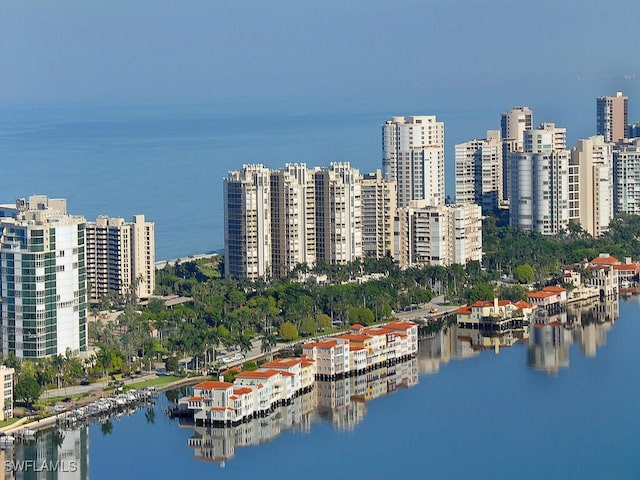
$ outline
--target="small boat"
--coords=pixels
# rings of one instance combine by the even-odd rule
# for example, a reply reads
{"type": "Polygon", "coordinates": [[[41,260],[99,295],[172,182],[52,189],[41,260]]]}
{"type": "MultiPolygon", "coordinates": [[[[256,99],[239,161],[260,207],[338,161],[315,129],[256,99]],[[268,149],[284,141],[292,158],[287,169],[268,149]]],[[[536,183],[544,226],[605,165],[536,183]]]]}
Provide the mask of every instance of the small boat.
{"type": "Polygon", "coordinates": [[[15,437],[3,433],[1,434],[0,435],[0,447],[12,446],[15,442],[15,437]]]}

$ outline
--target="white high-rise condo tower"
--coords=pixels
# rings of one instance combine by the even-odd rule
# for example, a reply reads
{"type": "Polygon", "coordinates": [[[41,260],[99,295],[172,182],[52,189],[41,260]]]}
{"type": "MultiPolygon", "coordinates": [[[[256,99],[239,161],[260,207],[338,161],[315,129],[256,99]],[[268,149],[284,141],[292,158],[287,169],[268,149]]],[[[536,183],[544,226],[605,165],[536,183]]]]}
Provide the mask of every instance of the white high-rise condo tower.
{"type": "Polygon", "coordinates": [[[15,218],[5,217],[0,219],[0,343],[4,357],[12,352],[20,359],[38,359],[53,355],[77,354],[87,348],[87,292],[85,254],[85,219],[80,216],[67,215],[65,199],[49,199],[45,196],[31,196],[28,202],[21,200],[17,201],[15,218]]]}
{"type": "Polygon", "coordinates": [[[385,179],[396,182],[398,208],[406,206],[413,200],[425,200],[428,205],[436,206],[445,204],[444,148],[444,122],[438,122],[435,116],[413,116],[406,120],[402,115],[389,119],[382,125],[383,143],[383,172],[385,179]]]}

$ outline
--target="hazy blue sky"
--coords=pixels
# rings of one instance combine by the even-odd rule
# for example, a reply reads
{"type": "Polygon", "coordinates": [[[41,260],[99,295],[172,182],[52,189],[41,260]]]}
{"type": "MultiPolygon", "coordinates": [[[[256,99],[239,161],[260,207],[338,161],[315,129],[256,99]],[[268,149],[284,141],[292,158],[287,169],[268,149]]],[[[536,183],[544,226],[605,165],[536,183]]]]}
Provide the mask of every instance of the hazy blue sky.
{"type": "Polygon", "coordinates": [[[134,0],[0,0],[0,104],[49,103],[164,103],[199,102],[243,98],[354,98],[365,102],[373,98],[451,98],[453,91],[483,105],[502,95],[501,104],[518,101],[529,88],[548,93],[551,99],[560,98],[567,89],[585,88],[603,95],[622,89],[631,96],[640,90],[639,20],[640,2],[633,0],[537,0],[531,3],[517,0],[386,0],[352,1],[344,0],[296,1],[134,0]]]}

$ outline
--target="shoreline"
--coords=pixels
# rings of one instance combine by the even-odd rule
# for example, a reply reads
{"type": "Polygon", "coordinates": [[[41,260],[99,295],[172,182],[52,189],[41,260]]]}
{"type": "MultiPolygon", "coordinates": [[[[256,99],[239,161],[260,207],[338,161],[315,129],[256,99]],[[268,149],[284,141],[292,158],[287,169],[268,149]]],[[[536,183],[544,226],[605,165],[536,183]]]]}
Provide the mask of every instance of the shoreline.
{"type": "MultiPolygon", "coordinates": [[[[58,421],[65,418],[69,414],[71,410],[57,413],[52,413],[38,419],[35,417],[24,417],[10,425],[0,428],[0,433],[6,435],[12,435],[20,432],[26,429],[37,432],[51,428],[57,425],[58,421]]],[[[187,377],[173,381],[161,386],[155,387],[156,392],[161,392],[191,384],[195,384],[210,377],[201,375],[194,377],[187,377]]],[[[74,403],[74,407],[81,407],[89,404],[98,399],[110,395],[104,395],[105,391],[100,391],[78,401],[74,403]]],[[[135,388],[135,383],[131,385],[135,388]]]]}

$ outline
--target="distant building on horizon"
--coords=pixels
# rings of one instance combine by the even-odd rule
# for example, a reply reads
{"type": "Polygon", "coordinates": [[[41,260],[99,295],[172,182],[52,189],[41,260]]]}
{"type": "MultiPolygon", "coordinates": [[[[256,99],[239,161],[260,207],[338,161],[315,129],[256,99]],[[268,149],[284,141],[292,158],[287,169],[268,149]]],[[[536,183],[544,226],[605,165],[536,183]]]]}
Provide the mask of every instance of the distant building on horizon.
{"type": "Polygon", "coordinates": [[[123,298],[132,300],[150,297],[154,293],[155,283],[155,244],[154,223],[145,221],[144,215],[135,215],[132,222],[127,222],[122,218],[113,218],[106,216],[99,216],[95,222],[86,223],[86,257],[90,299],[96,301],[113,291],[123,298]]]}
{"type": "Polygon", "coordinates": [[[436,116],[411,116],[408,120],[401,116],[394,116],[382,125],[383,153],[383,175],[389,181],[395,181],[397,190],[397,199],[396,203],[398,208],[407,206],[412,200],[425,200],[430,205],[444,205],[445,198],[444,122],[437,121],[436,116]]]}
{"type": "Polygon", "coordinates": [[[628,137],[628,97],[623,96],[622,92],[616,92],[616,96],[602,96],[597,98],[596,105],[596,134],[603,135],[605,142],[616,142],[628,137]]]}
{"type": "Polygon", "coordinates": [[[19,359],[35,360],[53,355],[65,355],[68,351],[75,355],[87,349],[87,294],[85,244],[85,219],[81,216],[67,214],[66,199],[50,199],[43,195],[37,195],[25,200],[17,200],[15,217],[0,217],[0,344],[3,357],[13,352],[19,359]]]}
{"type": "Polygon", "coordinates": [[[455,146],[455,200],[457,204],[473,203],[481,206],[484,213],[492,212],[498,208],[503,199],[503,179],[502,144],[499,130],[489,130],[485,139],[475,139],[455,146]]]}
{"type": "Polygon", "coordinates": [[[364,255],[375,258],[382,258],[386,256],[393,256],[394,248],[394,222],[396,211],[396,202],[397,198],[396,185],[395,181],[388,181],[383,178],[381,170],[362,175],[362,201],[363,249],[364,255]]]}

